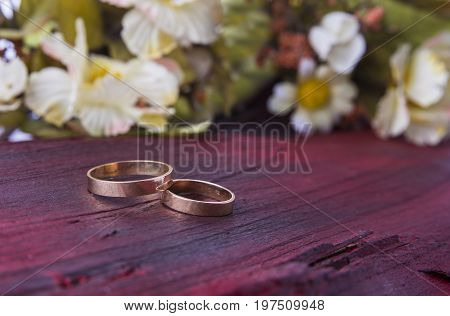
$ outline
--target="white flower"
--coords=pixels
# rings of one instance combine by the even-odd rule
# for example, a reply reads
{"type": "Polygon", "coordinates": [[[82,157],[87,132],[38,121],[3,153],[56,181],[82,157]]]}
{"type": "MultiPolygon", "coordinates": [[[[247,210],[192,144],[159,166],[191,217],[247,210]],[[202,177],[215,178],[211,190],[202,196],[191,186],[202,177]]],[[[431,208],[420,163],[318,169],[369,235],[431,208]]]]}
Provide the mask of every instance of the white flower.
{"type": "Polygon", "coordinates": [[[74,118],[78,118],[86,131],[90,134],[96,136],[112,136],[126,133],[146,112],[149,108],[156,107],[166,112],[165,117],[173,113],[166,107],[174,103],[178,96],[178,81],[175,75],[160,64],[150,61],[132,60],[127,63],[100,56],[88,56],[84,23],[79,19],[76,23],[77,34],[75,47],[70,47],[59,34],[47,39],[42,45],[45,52],[65,65],[68,71],[54,67],[49,67],[31,75],[26,95],[26,103],[29,108],[49,122],[59,126],[74,118]],[[140,107],[135,106],[139,100],[145,100],[145,107],[140,107]]]}
{"type": "Polygon", "coordinates": [[[269,98],[267,106],[270,113],[278,115],[287,113],[291,110],[294,104],[297,91],[297,87],[294,83],[288,82],[282,82],[275,85],[274,87],[272,96],[269,98]]]}
{"type": "Polygon", "coordinates": [[[26,66],[20,58],[16,58],[9,62],[6,62],[0,59],[0,112],[11,111],[15,110],[21,105],[21,101],[16,98],[23,93],[25,89],[27,81],[28,74],[26,66]]]}
{"type": "Polygon", "coordinates": [[[359,25],[358,21],[354,15],[343,12],[331,12],[324,16],[319,26],[314,26],[309,33],[309,40],[311,45],[318,55],[320,59],[326,61],[333,70],[339,73],[348,74],[352,71],[363,55],[366,49],[366,43],[363,36],[359,32],[359,25]]]}
{"type": "Polygon", "coordinates": [[[14,14],[14,11],[19,9],[21,1],[22,0],[0,0],[0,12],[5,18],[9,20],[13,18],[14,14]]]}
{"type": "MultiPolygon", "coordinates": [[[[450,88],[448,84],[449,73],[445,63],[431,47],[427,46],[420,47],[411,55],[411,46],[404,44],[391,56],[390,63],[393,80],[393,84],[378,104],[377,112],[373,121],[373,126],[379,136],[383,138],[394,137],[404,134],[407,139],[417,145],[436,145],[448,134],[450,121],[450,88]]],[[[450,52],[450,41],[447,41],[447,52],[450,52]]]]}
{"type": "Polygon", "coordinates": [[[306,132],[306,127],[311,126],[313,130],[318,130],[321,132],[329,132],[342,116],[351,112],[353,108],[353,100],[357,94],[357,90],[354,84],[350,82],[346,76],[340,75],[336,75],[328,66],[320,66],[309,73],[304,72],[297,84],[284,82],[275,86],[274,93],[269,100],[268,105],[268,110],[274,114],[283,114],[294,108],[296,109],[291,117],[291,122],[296,131],[302,133],[306,132]]]}
{"type": "Polygon", "coordinates": [[[83,127],[92,135],[119,135],[128,132],[131,126],[133,126],[140,114],[138,108],[134,106],[136,102],[136,95],[129,87],[121,83],[112,76],[105,76],[105,78],[97,82],[94,88],[88,87],[84,87],[80,94],[77,109],[77,115],[82,123],[83,127]]]}
{"type": "Polygon", "coordinates": [[[209,44],[215,41],[218,34],[217,27],[219,23],[221,15],[221,6],[219,0],[101,0],[120,7],[133,7],[124,17],[122,22],[123,26],[122,37],[129,50],[135,55],[141,57],[158,58],[174,49],[178,43],[183,45],[198,44],[209,44]]]}

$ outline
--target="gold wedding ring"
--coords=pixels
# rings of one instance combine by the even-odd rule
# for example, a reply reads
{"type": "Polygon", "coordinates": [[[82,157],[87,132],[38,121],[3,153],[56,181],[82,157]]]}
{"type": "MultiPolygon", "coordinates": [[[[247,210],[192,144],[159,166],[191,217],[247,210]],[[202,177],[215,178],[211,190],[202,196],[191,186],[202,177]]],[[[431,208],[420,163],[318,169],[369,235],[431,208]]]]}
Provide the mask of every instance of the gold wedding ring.
{"type": "Polygon", "coordinates": [[[127,161],[111,163],[98,166],[91,169],[87,172],[88,182],[88,190],[97,195],[113,197],[132,197],[153,194],[159,192],[161,196],[161,202],[168,207],[176,211],[187,214],[199,216],[225,216],[232,213],[235,200],[235,196],[233,192],[223,187],[213,183],[198,180],[184,179],[171,180],[171,175],[173,168],[169,165],[162,162],[152,161],[138,161],[127,161]]]}
{"type": "Polygon", "coordinates": [[[98,166],[91,169],[87,172],[88,182],[88,190],[93,193],[98,195],[112,197],[133,197],[154,194],[158,192],[156,188],[162,184],[167,182],[171,179],[171,175],[173,168],[169,165],[162,162],[152,161],[125,161],[110,163],[98,166]]]}
{"type": "Polygon", "coordinates": [[[234,193],[223,187],[213,183],[197,180],[181,179],[171,180],[157,189],[162,191],[161,202],[168,207],[179,212],[191,215],[202,216],[225,216],[232,213],[235,197],[234,193]]]}

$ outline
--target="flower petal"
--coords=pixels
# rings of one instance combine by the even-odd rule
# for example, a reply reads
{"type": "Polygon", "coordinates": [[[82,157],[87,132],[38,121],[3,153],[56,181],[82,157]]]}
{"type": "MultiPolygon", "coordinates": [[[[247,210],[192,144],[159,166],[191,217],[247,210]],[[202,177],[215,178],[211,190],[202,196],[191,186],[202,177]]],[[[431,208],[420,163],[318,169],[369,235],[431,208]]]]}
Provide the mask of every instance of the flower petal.
{"type": "Polygon", "coordinates": [[[153,61],[149,61],[133,60],[127,64],[128,70],[123,79],[142,96],[146,98],[149,103],[156,106],[164,107],[175,103],[178,98],[179,92],[178,81],[177,77],[163,66],[153,61]]]}
{"type": "Polygon", "coordinates": [[[22,142],[29,141],[33,140],[33,135],[22,131],[23,130],[17,129],[16,128],[8,138],[8,141],[11,142],[22,142]]]}
{"type": "Polygon", "coordinates": [[[123,61],[99,55],[91,55],[88,67],[87,67],[83,77],[85,83],[95,83],[95,81],[99,79],[103,79],[106,75],[110,75],[117,78],[122,78],[126,72],[127,68],[127,64],[123,61]]]}
{"type": "Polygon", "coordinates": [[[301,134],[306,134],[312,130],[313,128],[308,112],[300,108],[298,108],[293,114],[291,117],[290,121],[295,131],[301,134]]]}
{"type": "Polygon", "coordinates": [[[126,133],[135,123],[139,114],[139,110],[134,106],[139,96],[131,88],[111,75],[108,75],[99,80],[93,85],[89,85],[85,86],[81,89],[76,108],[76,113],[83,126],[90,135],[97,136],[114,136],[126,133]]]}
{"type": "Polygon", "coordinates": [[[449,74],[445,66],[445,63],[438,58],[438,56],[429,49],[418,49],[414,54],[412,58],[411,69],[410,75],[407,79],[406,86],[406,93],[411,100],[421,106],[428,107],[438,102],[444,95],[448,80],[449,74]]]}
{"type": "Polygon", "coordinates": [[[182,84],[185,77],[183,70],[176,60],[168,58],[161,58],[156,60],[155,61],[155,62],[163,66],[177,78],[180,85],[182,84]]]}
{"type": "Polygon", "coordinates": [[[390,58],[390,65],[392,73],[393,78],[396,84],[402,84],[404,80],[409,61],[409,57],[411,50],[411,45],[407,44],[402,44],[390,58]]]}
{"type": "Polygon", "coordinates": [[[269,98],[267,106],[269,112],[276,115],[285,113],[289,111],[295,104],[296,88],[295,84],[288,82],[283,82],[275,85],[272,96],[269,98]]]}
{"type": "Polygon", "coordinates": [[[76,33],[75,46],[73,47],[65,41],[62,34],[60,33],[53,34],[44,39],[41,45],[43,51],[49,56],[59,61],[66,66],[70,74],[77,80],[81,80],[82,74],[89,58],[88,55],[88,49],[85,26],[82,19],[78,18],[76,21],[76,33]]]}
{"type": "Polygon", "coordinates": [[[401,88],[390,88],[382,98],[378,104],[377,112],[373,121],[373,127],[379,136],[383,138],[393,137],[398,136],[406,130],[410,122],[410,117],[405,96],[401,88]]]}
{"type": "Polygon", "coordinates": [[[315,26],[311,28],[308,37],[309,41],[314,50],[320,58],[322,60],[326,60],[330,52],[333,45],[335,44],[336,40],[332,35],[323,28],[319,26],[315,26]]]}
{"type": "Polygon", "coordinates": [[[335,97],[330,103],[331,110],[333,111],[335,118],[335,119],[339,119],[341,116],[346,115],[352,112],[354,108],[354,103],[350,100],[343,98],[335,97]]]}
{"type": "Polygon", "coordinates": [[[338,78],[330,82],[330,84],[331,92],[333,96],[333,98],[339,98],[344,99],[348,101],[353,99],[356,98],[357,94],[358,94],[358,90],[355,84],[351,82],[348,78],[338,78]]]}
{"type": "Polygon", "coordinates": [[[28,74],[27,68],[21,59],[16,58],[8,63],[0,59],[0,101],[8,102],[19,95],[25,90],[28,74]]]}
{"type": "Polygon", "coordinates": [[[165,54],[167,54],[173,50],[176,46],[175,40],[164,32],[160,31],[143,13],[138,10],[130,10],[124,17],[122,22],[123,28],[121,35],[124,42],[131,53],[142,58],[158,58],[165,54]]]}
{"type": "Polygon", "coordinates": [[[353,38],[350,42],[343,44],[335,45],[332,49],[329,55],[327,60],[332,68],[338,73],[347,74],[351,73],[356,65],[360,60],[364,53],[366,49],[366,43],[363,36],[359,34],[353,38]]]}
{"type": "Polygon", "coordinates": [[[343,115],[351,113],[354,107],[353,99],[357,96],[358,91],[356,86],[352,82],[347,79],[342,78],[342,79],[334,81],[334,80],[330,83],[331,95],[330,106],[333,112],[337,118],[343,115]]]}
{"type": "Polygon", "coordinates": [[[102,2],[110,4],[118,7],[125,8],[130,7],[136,4],[138,0],[99,0],[102,2]]]}
{"type": "Polygon", "coordinates": [[[11,103],[5,104],[1,104],[0,102],[0,113],[3,112],[15,111],[15,110],[19,109],[20,105],[21,105],[21,101],[19,100],[15,100],[17,101],[12,101],[11,103]]]}
{"type": "Polygon", "coordinates": [[[330,107],[325,107],[318,110],[309,112],[309,117],[310,117],[313,128],[318,130],[323,133],[329,133],[332,129],[335,121],[337,117],[334,114],[330,107]]]}
{"type": "Polygon", "coordinates": [[[325,15],[322,20],[322,25],[326,30],[328,32],[334,35],[335,40],[336,38],[336,43],[341,44],[345,43],[353,39],[357,34],[359,30],[359,24],[357,18],[353,15],[345,12],[338,11],[332,12],[325,15]]]}
{"type": "Polygon", "coordinates": [[[111,109],[100,107],[94,107],[90,108],[84,108],[80,110],[79,117],[83,127],[90,135],[99,137],[100,136],[115,136],[127,133],[134,124],[135,122],[131,117],[125,116],[121,113],[119,109],[111,109]]]}
{"type": "Polygon", "coordinates": [[[159,29],[174,37],[178,40],[185,44],[195,43],[196,44],[209,44],[215,41],[218,35],[217,27],[221,18],[221,4],[219,0],[208,0],[186,1],[175,3],[164,0],[156,0],[154,1],[138,2],[136,7],[142,11],[159,29]]]}
{"type": "Polygon", "coordinates": [[[446,68],[450,70],[450,31],[444,31],[428,40],[424,43],[423,47],[431,49],[433,52],[437,54],[442,61],[446,64],[446,68]]]}
{"type": "Polygon", "coordinates": [[[29,84],[27,88],[25,103],[32,111],[41,116],[47,121],[58,126],[62,125],[72,117],[74,102],[76,95],[76,90],[72,80],[67,72],[59,68],[53,67],[43,69],[39,72],[31,74],[29,84]]]}
{"type": "Polygon", "coordinates": [[[405,132],[405,136],[407,140],[419,146],[434,146],[440,143],[448,134],[448,124],[435,124],[431,125],[423,124],[416,124],[412,123],[405,132]]]}
{"type": "Polygon", "coordinates": [[[341,76],[337,76],[336,72],[335,72],[327,65],[320,65],[320,66],[316,68],[315,76],[316,78],[325,81],[327,81],[332,80],[329,82],[333,82],[335,80],[339,80],[339,77],[341,76]]]}
{"type": "Polygon", "coordinates": [[[298,66],[298,74],[300,79],[303,79],[311,77],[313,75],[317,65],[314,59],[312,58],[301,58],[301,59],[298,66]]]}

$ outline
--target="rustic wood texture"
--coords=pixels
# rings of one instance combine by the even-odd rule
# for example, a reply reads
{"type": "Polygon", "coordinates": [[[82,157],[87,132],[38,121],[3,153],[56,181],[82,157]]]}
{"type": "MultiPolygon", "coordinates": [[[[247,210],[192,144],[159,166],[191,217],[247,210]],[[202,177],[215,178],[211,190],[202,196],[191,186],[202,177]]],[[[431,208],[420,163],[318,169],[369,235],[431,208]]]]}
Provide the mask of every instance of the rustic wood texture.
{"type": "MultiPolygon", "coordinates": [[[[338,133],[328,136],[315,136],[306,142],[305,151],[313,171],[309,174],[293,173],[265,174],[259,170],[268,158],[287,150],[289,142],[279,141],[274,148],[268,148],[263,136],[230,136],[218,143],[217,164],[220,169],[211,175],[195,171],[186,175],[180,148],[184,141],[166,139],[159,148],[141,139],[139,155],[136,138],[43,141],[0,145],[0,293],[10,295],[255,295],[263,294],[388,295],[447,295],[450,291],[450,143],[434,148],[418,148],[400,141],[384,142],[364,133],[338,133]],[[152,198],[114,199],[96,197],[86,191],[85,172],[94,165],[119,160],[136,159],[137,154],[141,158],[160,159],[172,163],[179,176],[213,181],[234,190],[237,197],[234,215],[221,218],[203,218],[184,215],[168,210],[152,198]],[[244,160],[245,153],[257,158],[253,164],[244,160]],[[254,150],[246,141],[256,144],[254,150]],[[149,150],[146,157],[142,148],[149,150]]],[[[289,152],[289,163],[295,163],[295,153],[289,152]]],[[[191,154],[191,165],[197,162],[191,154]]],[[[205,152],[212,149],[205,145],[205,152]]]]}

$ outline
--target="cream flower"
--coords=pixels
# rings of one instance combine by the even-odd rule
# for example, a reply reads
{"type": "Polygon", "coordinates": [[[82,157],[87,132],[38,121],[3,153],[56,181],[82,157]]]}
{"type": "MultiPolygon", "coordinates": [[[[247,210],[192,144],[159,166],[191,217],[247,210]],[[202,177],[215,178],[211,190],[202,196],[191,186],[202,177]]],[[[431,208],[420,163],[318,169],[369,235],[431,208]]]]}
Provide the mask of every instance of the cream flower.
{"type": "Polygon", "coordinates": [[[209,44],[216,40],[218,34],[217,29],[221,15],[221,6],[219,0],[101,0],[120,7],[133,7],[124,17],[122,22],[123,26],[122,37],[129,50],[135,55],[141,57],[158,58],[174,49],[178,43],[183,45],[198,44],[209,44]]]}
{"type": "Polygon", "coordinates": [[[23,62],[20,58],[16,58],[9,62],[6,62],[0,59],[0,112],[11,111],[16,110],[21,105],[21,101],[16,98],[23,93],[25,89],[28,75],[27,68],[23,62]]]}
{"type": "MultiPolygon", "coordinates": [[[[436,145],[448,134],[450,121],[450,93],[448,83],[449,73],[445,63],[431,47],[423,46],[419,48],[411,54],[411,46],[404,44],[391,56],[390,63],[393,80],[393,84],[378,104],[377,112],[373,121],[373,126],[379,136],[383,138],[394,137],[404,134],[407,139],[417,145],[436,145]]],[[[450,40],[446,45],[450,50],[450,40]]]]}
{"type": "Polygon", "coordinates": [[[366,43],[363,36],[359,32],[359,24],[357,19],[354,15],[343,12],[331,12],[324,16],[319,26],[315,26],[310,30],[309,39],[311,45],[318,55],[320,59],[326,61],[333,70],[339,73],[348,74],[352,71],[363,55],[366,49],[366,43]]]}
{"type": "Polygon", "coordinates": [[[346,76],[341,75],[337,76],[328,66],[319,66],[318,68],[312,69],[310,73],[302,71],[303,74],[296,85],[291,83],[281,83],[275,86],[274,93],[269,100],[268,105],[269,111],[274,114],[282,114],[294,108],[296,109],[291,117],[291,122],[296,131],[303,133],[307,131],[306,127],[311,126],[313,130],[317,130],[321,132],[329,132],[337,121],[343,116],[351,112],[353,108],[353,100],[357,94],[357,90],[354,84],[350,82],[346,76]]]}
{"type": "Polygon", "coordinates": [[[51,123],[60,126],[73,118],[77,118],[88,133],[95,136],[112,136],[126,133],[140,118],[149,108],[156,107],[166,111],[166,116],[173,113],[166,107],[174,103],[178,96],[178,79],[162,65],[151,61],[132,60],[126,63],[101,56],[88,56],[84,23],[79,19],[76,23],[77,34],[75,47],[70,47],[59,34],[47,39],[42,45],[45,52],[66,66],[67,71],[56,67],[49,67],[31,75],[26,97],[26,103],[30,109],[51,123]],[[145,106],[141,108],[135,106],[140,99],[145,100],[145,106]]]}

